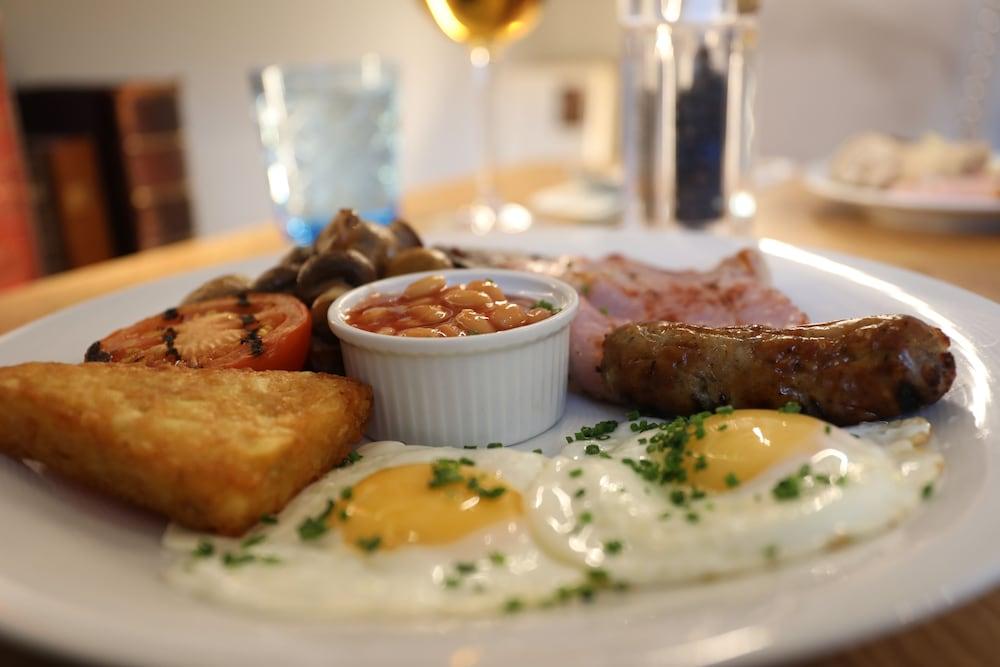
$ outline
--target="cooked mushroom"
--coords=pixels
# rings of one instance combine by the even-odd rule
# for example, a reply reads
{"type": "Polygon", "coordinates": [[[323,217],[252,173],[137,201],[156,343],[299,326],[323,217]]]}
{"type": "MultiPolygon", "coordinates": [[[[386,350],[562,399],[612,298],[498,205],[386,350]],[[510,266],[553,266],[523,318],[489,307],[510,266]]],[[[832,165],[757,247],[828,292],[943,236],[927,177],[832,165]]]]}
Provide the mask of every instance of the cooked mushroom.
{"type": "Polygon", "coordinates": [[[223,297],[234,296],[241,292],[247,291],[251,287],[249,278],[242,275],[228,274],[211,279],[187,295],[180,304],[185,305],[223,297]]]}
{"type": "Polygon", "coordinates": [[[336,340],[329,326],[327,318],[327,312],[333,302],[342,295],[353,288],[353,286],[343,281],[337,281],[331,285],[313,301],[311,308],[313,329],[316,334],[331,339],[336,340]]]}
{"type": "Polygon", "coordinates": [[[314,243],[314,250],[318,253],[326,252],[332,249],[345,246],[350,229],[355,225],[360,223],[360,220],[352,209],[341,209],[320,233],[314,243]]]}
{"type": "Polygon", "coordinates": [[[310,350],[306,369],[313,371],[343,375],[345,371],[339,341],[331,341],[323,339],[317,336],[313,336],[310,342],[310,350]]]}
{"type": "Polygon", "coordinates": [[[421,271],[449,268],[453,268],[453,263],[442,251],[431,248],[416,247],[404,250],[396,254],[387,264],[386,276],[393,276],[421,271]]]}
{"type": "Polygon", "coordinates": [[[343,282],[353,286],[357,286],[376,280],[376,271],[369,259],[359,252],[353,250],[334,250],[321,254],[315,255],[304,263],[298,273],[296,293],[305,303],[310,304],[325,291],[339,282],[343,282]]]}
{"type": "Polygon", "coordinates": [[[423,244],[421,239],[411,225],[401,219],[395,219],[389,226],[389,231],[395,236],[397,243],[397,251],[401,251],[410,248],[415,248],[422,247],[423,244]]]}
{"type": "Polygon", "coordinates": [[[252,290],[260,292],[279,293],[291,293],[295,291],[297,281],[298,271],[296,268],[290,266],[278,265],[262,273],[252,284],[252,290]]]}
{"type": "Polygon", "coordinates": [[[321,254],[335,249],[340,250],[353,249],[367,257],[379,273],[384,269],[388,257],[395,251],[397,243],[396,236],[386,228],[363,220],[350,210],[342,209],[333,220],[320,234],[315,244],[316,252],[321,254]]]}
{"type": "Polygon", "coordinates": [[[279,265],[284,266],[292,267],[297,270],[314,252],[312,246],[295,246],[279,261],[279,265]]]}

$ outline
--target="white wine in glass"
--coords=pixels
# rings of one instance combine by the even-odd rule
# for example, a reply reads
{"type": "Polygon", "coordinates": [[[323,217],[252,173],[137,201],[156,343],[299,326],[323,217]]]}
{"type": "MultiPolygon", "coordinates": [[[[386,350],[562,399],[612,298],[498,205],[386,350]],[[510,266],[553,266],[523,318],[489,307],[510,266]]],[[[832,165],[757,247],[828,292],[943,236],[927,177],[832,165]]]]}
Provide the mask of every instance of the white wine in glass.
{"type": "Polygon", "coordinates": [[[481,152],[477,174],[477,189],[476,200],[459,214],[459,220],[477,233],[484,234],[495,228],[510,232],[523,231],[532,225],[532,217],[529,211],[521,205],[504,201],[496,189],[491,65],[496,61],[499,50],[506,44],[522,37],[533,29],[539,19],[543,0],[421,0],[438,27],[453,41],[467,45],[477,87],[481,144],[481,152]]]}

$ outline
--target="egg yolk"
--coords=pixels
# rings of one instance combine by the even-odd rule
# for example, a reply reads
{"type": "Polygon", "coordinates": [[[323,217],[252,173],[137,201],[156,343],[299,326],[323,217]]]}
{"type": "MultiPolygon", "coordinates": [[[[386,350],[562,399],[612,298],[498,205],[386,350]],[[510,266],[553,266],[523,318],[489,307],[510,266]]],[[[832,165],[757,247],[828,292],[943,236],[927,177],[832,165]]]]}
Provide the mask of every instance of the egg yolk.
{"type": "Polygon", "coordinates": [[[503,483],[499,472],[490,473],[468,466],[461,466],[462,481],[435,487],[429,486],[433,477],[432,464],[407,465],[384,469],[372,474],[353,487],[350,500],[344,505],[338,505],[345,513],[335,512],[330,520],[341,533],[346,543],[353,544],[375,537],[380,537],[380,550],[415,544],[432,545],[450,543],[489,525],[519,517],[523,511],[521,494],[503,483]],[[467,481],[470,477],[476,479],[482,489],[506,488],[498,497],[486,497],[469,488],[467,481]]]}
{"type": "Polygon", "coordinates": [[[718,414],[704,419],[704,437],[698,439],[693,433],[686,447],[691,454],[686,463],[689,482],[696,487],[708,490],[724,491],[731,487],[726,478],[747,482],[770,467],[794,455],[815,451],[825,423],[820,420],[805,415],[764,410],[737,410],[729,414],[718,414]],[[704,466],[696,462],[703,456],[704,466]]]}

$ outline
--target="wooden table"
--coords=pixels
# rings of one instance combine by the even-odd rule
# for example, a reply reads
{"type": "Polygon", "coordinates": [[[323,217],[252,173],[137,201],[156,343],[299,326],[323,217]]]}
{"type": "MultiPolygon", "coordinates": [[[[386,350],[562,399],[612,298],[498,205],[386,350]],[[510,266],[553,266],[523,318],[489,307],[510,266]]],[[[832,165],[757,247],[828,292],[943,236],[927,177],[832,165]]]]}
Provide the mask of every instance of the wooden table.
{"type": "MultiPolygon", "coordinates": [[[[806,193],[798,183],[789,182],[761,193],[754,234],[801,245],[850,253],[900,266],[950,282],[1000,302],[1000,236],[950,236],[892,231],[868,225],[853,210],[820,202],[806,193]]],[[[0,294],[0,334],[63,307],[120,288],[184,271],[279,250],[285,243],[273,225],[265,224],[221,237],[198,239],[58,275],[0,294]]],[[[976,601],[897,634],[809,663],[816,666],[849,665],[879,666],[912,665],[977,665],[997,662],[1000,645],[1000,588],[976,601]]],[[[412,193],[404,199],[404,214],[418,223],[442,211],[451,210],[472,197],[472,183],[453,183],[412,193]]],[[[564,168],[543,165],[522,167],[501,174],[501,187],[513,197],[526,198],[532,191],[565,179],[564,168]]],[[[0,664],[58,664],[9,646],[0,646],[0,664]]]]}

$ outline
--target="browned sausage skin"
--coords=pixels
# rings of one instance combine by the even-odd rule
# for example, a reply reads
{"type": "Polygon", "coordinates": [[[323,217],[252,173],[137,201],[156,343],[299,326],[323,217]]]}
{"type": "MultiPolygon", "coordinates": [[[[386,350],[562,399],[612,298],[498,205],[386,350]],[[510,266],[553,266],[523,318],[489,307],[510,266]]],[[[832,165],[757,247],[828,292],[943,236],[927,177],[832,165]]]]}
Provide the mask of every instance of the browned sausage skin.
{"type": "Polygon", "coordinates": [[[839,425],[891,418],[937,401],[947,392],[955,378],[955,360],[948,350],[950,341],[943,332],[911,316],[899,315],[861,318],[781,329],[753,326],[713,328],[666,322],[633,323],[618,328],[606,337],[601,372],[609,390],[618,401],[666,416],[687,415],[727,404],[739,408],[779,408],[791,401],[799,402],[803,411],[839,425]]]}

